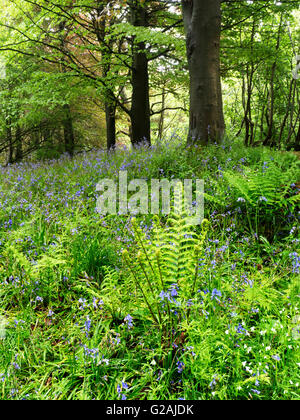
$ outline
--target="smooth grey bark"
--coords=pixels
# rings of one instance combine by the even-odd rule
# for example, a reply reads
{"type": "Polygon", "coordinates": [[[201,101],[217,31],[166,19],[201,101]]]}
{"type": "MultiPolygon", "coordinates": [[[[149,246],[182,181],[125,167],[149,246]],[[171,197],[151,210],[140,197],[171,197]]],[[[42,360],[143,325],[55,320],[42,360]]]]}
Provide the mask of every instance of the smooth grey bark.
{"type": "Polygon", "coordinates": [[[220,48],[221,26],[221,0],[182,0],[183,17],[186,35],[187,53],[190,77],[190,116],[188,144],[207,144],[210,142],[220,142],[224,135],[225,131],[220,70],[220,48]]]}

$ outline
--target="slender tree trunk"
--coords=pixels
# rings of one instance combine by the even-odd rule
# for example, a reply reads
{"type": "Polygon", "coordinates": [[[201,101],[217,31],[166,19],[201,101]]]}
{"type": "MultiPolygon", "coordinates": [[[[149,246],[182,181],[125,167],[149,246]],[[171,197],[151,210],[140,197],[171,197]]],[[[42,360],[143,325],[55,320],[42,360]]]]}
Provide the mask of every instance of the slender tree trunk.
{"type": "Polygon", "coordinates": [[[299,149],[300,147],[299,141],[300,129],[300,109],[299,109],[295,122],[292,127],[290,132],[286,143],[287,145],[287,149],[289,150],[293,149],[296,151],[300,151],[299,149]],[[294,133],[295,139],[294,143],[291,143],[290,139],[294,133]],[[297,125],[299,127],[297,132],[296,133],[296,129],[297,125]]]}
{"type": "MultiPolygon", "coordinates": [[[[67,103],[63,105],[63,112],[64,112],[62,125],[63,125],[64,136],[64,140],[65,152],[69,154],[71,158],[74,156],[75,142],[72,114],[71,113],[70,104],[67,103]]],[[[62,20],[59,24],[59,28],[61,32],[60,36],[61,46],[62,51],[66,53],[66,46],[65,48],[66,40],[66,36],[67,36],[65,31],[67,26],[67,22],[62,20]]],[[[66,74],[66,69],[64,63],[61,66],[61,72],[66,74]]],[[[66,56],[67,58],[67,53],[66,56]]]]}
{"type": "Polygon", "coordinates": [[[286,144],[288,145],[292,136],[293,132],[293,126],[295,111],[296,96],[296,92],[297,86],[295,82],[292,95],[292,104],[289,121],[289,128],[288,135],[286,140],[286,144]]]}
{"type": "MultiPolygon", "coordinates": [[[[130,140],[133,145],[132,132],[132,126],[130,112],[126,114],[126,119],[128,126],[128,132],[123,132],[123,134],[127,135],[130,139],[130,140]]],[[[120,97],[121,97],[124,104],[126,104],[130,103],[130,99],[127,97],[126,93],[125,88],[122,88],[120,92],[120,97]]]]}
{"type": "Polygon", "coordinates": [[[300,151],[300,123],[299,121],[299,126],[297,134],[295,141],[295,143],[294,150],[298,152],[300,151]]]}
{"type": "MultiPolygon", "coordinates": [[[[252,103],[253,83],[253,79],[255,71],[254,64],[252,60],[247,66],[247,99],[245,115],[245,124],[246,128],[245,143],[246,146],[250,146],[253,145],[254,139],[254,124],[252,120],[252,116],[251,107],[252,103]]],[[[253,55],[253,46],[256,29],[255,20],[253,22],[251,36],[251,58],[253,55]]]]}
{"type": "MultiPolygon", "coordinates": [[[[134,146],[143,143],[151,144],[150,110],[149,85],[149,77],[148,60],[144,42],[136,43],[134,43],[133,48],[132,79],[132,105],[130,114],[132,127],[132,142],[134,146]]],[[[131,12],[131,24],[136,27],[148,27],[147,16],[147,9],[146,4],[141,4],[140,0],[134,0],[130,2],[131,12]]]]}
{"type": "Polygon", "coordinates": [[[262,104],[261,108],[261,112],[259,120],[260,139],[260,143],[263,142],[264,132],[264,126],[265,114],[265,110],[267,105],[268,99],[267,100],[268,93],[268,89],[266,85],[265,88],[263,92],[261,100],[262,104]]]}
{"type": "Polygon", "coordinates": [[[63,122],[64,134],[65,152],[66,152],[72,157],[74,156],[75,142],[74,132],[73,125],[72,117],[70,107],[67,103],[63,106],[64,112],[64,117],[63,122]]]}
{"type": "Polygon", "coordinates": [[[161,140],[163,136],[165,119],[165,111],[166,95],[166,91],[165,86],[163,86],[162,95],[162,111],[160,116],[159,123],[158,134],[159,140],[161,140]]]}
{"type": "Polygon", "coordinates": [[[249,71],[249,66],[247,66],[247,101],[245,115],[245,124],[246,128],[245,143],[246,146],[250,146],[253,145],[254,141],[254,124],[252,120],[251,104],[252,104],[253,83],[254,69],[253,63],[252,62],[251,67],[249,71]]]}
{"type": "Polygon", "coordinates": [[[281,146],[283,134],[285,129],[289,114],[290,114],[291,110],[294,106],[295,105],[291,103],[293,90],[294,85],[296,85],[296,81],[293,79],[291,80],[288,98],[288,104],[287,102],[286,112],[282,123],[281,126],[278,142],[278,146],[281,146]]]}
{"type": "Polygon", "coordinates": [[[221,25],[221,0],[199,0],[195,1],[187,0],[182,0],[183,15],[187,41],[187,53],[189,66],[190,80],[190,123],[188,141],[189,144],[197,143],[206,144],[210,142],[221,141],[225,132],[220,70],[220,47],[221,25]]]}

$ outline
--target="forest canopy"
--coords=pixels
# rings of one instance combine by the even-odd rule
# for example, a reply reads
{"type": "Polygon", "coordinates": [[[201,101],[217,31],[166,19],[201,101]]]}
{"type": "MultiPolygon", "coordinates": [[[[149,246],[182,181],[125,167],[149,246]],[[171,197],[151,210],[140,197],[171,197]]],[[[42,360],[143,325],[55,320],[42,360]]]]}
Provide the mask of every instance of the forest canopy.
{"type": "Polygon", "coordinates": [[[180,135],[188,137],[189,144],[222,141],[226,132],[235,137],[241,137],[246,145],[251,146],[261,144],[278,148],[299,149],[300,119],[297,59],[300,38],[299,1],[250,1],[214,0],[209,2],[136,0],[108,1],[84,0],[65,1],[61,0],[1,0],[0,25],[0,150],[2,163],[18,162],[34,152],[40,157],[53,157],[65,152],[72,155],[77,151],[102,147],[113,148],[118,144],[137,144],[155,142],[171,134],[179,126],[180,135]]]}

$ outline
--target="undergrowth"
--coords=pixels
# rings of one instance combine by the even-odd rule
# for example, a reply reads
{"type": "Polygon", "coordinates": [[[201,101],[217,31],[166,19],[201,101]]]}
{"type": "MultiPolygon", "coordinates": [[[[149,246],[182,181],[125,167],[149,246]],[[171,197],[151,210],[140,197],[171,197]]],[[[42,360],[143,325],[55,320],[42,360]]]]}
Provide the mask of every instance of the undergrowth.
{"type": "Polygon", "coordinates": [[[299,399],[300,365],[299,263],[299,164],[295,155],[260,149],[245,149],[239,144],[186,149],[180,143],[111,154],[95,152],[75,157],[72,161],[64,157],[57,161],[21,164],[1,169],[0,192],[0,399],[6,399],[248,399],[299,399]],[[129,178],[204,179],[206,193],[205,222],[199,227],[189,226],[184,217],[118,216],[100,217],[96,210],[96,186],[100,179],[110,177],[117,179],[119,171],[127,169],[129,178]]]}

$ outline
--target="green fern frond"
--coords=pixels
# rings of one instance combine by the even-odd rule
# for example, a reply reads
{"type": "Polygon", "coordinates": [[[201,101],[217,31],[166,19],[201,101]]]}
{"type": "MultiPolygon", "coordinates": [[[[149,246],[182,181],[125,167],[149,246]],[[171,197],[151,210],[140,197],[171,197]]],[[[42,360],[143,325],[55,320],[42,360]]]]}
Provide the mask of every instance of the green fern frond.
{"type": "Polygon", "coordinates": [[[182,297],[187,300],[191,298],[195,289],[195,284],[197,280],[197,275],[198,265],[208,228],[208,222],[203,222],[201,235],[196,234],[194,227],[189,222],[189,217],[180,215],[173,212],[169,217],[167,221],[166,226],[162,226],[157,217],[154,221],[153,235],[150,241],[147,237],[137,225],[135,220],[132,221],[133,228],[137,245],[133,252],[124,251],[123,257],[132,281],[135,284],[137,292],[155,323],[160,324],[162,319],[159,306],[159,297],[162,292],[166,293],[175,285],[179,286],[182,293],[182,297]]]}

